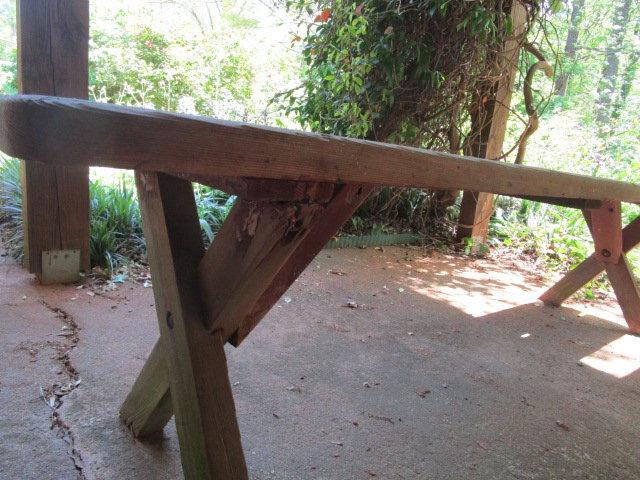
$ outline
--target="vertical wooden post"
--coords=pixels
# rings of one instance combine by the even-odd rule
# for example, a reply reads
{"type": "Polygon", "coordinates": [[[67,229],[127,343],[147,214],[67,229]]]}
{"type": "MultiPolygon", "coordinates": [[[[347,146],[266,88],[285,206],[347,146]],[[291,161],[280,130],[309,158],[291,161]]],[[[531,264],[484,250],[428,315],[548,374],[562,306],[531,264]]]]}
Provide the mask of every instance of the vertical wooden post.
{"type": "MultiPolygon", "coordinates": [[[[204,324],[204,312],[198,278],[198,266],[204,254],[204,250],[193,190],[190,181],[159,173],[136,171],[136,180],[154,288],[154,295],[161,337],[160,346],[164,353],[164,361],[149,365],[151,370],[157,370],[164,362],[170,387],[170,396],[155,389],[155,394],[145,398],[144,392],[154,383],[137,382],[131,400],[150,401],[154,398],[164,406],[158,414],[154,428],[148,424],[148,431],[159,429],[170,414],[166,400],[170,397],[176,420],[176,425],[185,479],[210,480],[249,480],[241,443],[224,349],[224,340],[219,329],[209,334],[204,324]]],[[[157,357],[158,348],[151,358],[157,357]]]]}
{"type": "MultiPolygon", "coordinates": [[[[80,269],[89,270],[89,172],[87,167],[68,167],[52,166],[36,162],[22,163],[23,215],[25,238],[25,266],[46,283],[77,278],[80,269]],[[73,259],[71,266],[62,261],[47,269],[43,279],[43,256],[46,252],[47,259],[73,259]]],[[[88,0],[17,0],[18,87],[21,94],[43,94],[86,99],[88,95],[88,61],[89,9],[88,0]]]]}
{"type": "MultiPolygon", "coordinates": [[[[527,14],[525,6],[518,0],[513,0],[511,14],[513,29],[513,34],[505,43],[503,52],[499,57],[499,68],[502,73],[497,86],[495,97],[489,107],[491,120],[490,126],[486,132],[479,132],[480,142],[478,155],[488,159],[497,160],[501,157],[506,130],[520,49],[523,41],[522,35],[526,26],[527,14]]],[[[465,191],[463,196],[459,218],[459,223],[457,235],[459,241],[465,238],[472,238],[475,243],[485,243],[488,232],[489,221],[493,211],[493,194],[481,192],[475,192],[465,191]]]]}

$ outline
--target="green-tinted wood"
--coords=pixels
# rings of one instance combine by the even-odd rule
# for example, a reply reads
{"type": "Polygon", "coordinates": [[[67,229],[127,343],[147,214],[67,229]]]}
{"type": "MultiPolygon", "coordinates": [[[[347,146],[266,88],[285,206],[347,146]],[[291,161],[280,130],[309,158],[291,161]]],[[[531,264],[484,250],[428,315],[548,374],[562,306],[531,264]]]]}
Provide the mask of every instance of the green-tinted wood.
{"type": "Polygon", "coordinates": [[[136,179],[154,288],[154,295],[161,336],[161,346],[168,375],[173,408],[175,413],[183,469],[186,479],[218,479],[243,480],[248,478],[228,375],[223,341],[219,332],[209,333],[204,326],[203,313],[198,282],[197,268],[204,252],[193,192],[190,182],[163,174],[136,172],[136,179]]]}

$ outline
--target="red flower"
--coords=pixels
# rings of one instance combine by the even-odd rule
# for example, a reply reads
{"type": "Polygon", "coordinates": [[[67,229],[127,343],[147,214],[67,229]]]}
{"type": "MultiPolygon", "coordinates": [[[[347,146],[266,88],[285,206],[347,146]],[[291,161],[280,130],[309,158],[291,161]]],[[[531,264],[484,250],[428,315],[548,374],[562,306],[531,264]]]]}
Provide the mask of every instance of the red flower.
{"type": "Polygon", "coordinates": [[[326,22],[330,19],[331,15],[331,11],[328,9],[324,9],[320,14],[316,16],[314,22],[326,22]]]}

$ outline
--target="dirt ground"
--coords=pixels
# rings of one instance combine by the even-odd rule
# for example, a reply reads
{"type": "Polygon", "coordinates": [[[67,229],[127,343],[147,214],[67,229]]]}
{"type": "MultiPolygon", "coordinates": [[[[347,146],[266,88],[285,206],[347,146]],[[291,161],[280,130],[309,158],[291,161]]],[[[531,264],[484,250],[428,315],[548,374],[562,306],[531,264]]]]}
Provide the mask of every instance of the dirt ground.
{"type": "MultiPolygon", "coordinates": [[[[324,251],[239,349],[228,348],[228,362],[251,479],[635,479],[640,478],[640,338],[626,334],[618,308],[578,304],[556,310],[535,304],[544,282],[515,265],[402,248],[324,251]]],[[[0,404],[0,479],[173,479],[182,477],[174,423],[169,424],[162,439],[151,444],[136,441],[118,419],[118,410],[158,335],[151,288],[129,281],[102,295],[77,286],[38,287],[31,276],[5,258],[0,264],[0,404]]]]}

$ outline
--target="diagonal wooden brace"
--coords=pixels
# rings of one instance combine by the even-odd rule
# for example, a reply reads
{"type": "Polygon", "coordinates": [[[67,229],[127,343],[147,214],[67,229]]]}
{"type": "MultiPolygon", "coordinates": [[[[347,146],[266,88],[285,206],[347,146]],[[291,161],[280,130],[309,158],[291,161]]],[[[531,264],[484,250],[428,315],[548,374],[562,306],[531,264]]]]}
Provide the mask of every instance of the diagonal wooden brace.
{"type": "Polygon", "coordinates": [[[596,251],[591,256],[565,275],[562,279],[540,296],[540,300],[549,305],[558,306],[579,289],[605,271],[611,283],[629,328],[633,333],[640,333],[640,294],[626,254],[640,243],[640,216],[634,220],[622,230],[621,225],[620,202],[604,202],[601,208],[594,210],[582,210],[593,237],[596,251]]]}
{"type": "MultiPolygon", "coordinates": [[[[341,185],[336,188],[330,201],[324,205],[295,202],[259,202],[238,200],[199,266],[199,287],[204,311],[203,324],[208,331],[220,331],[223,338],[237,346],[259,322],[342,225],[365,200],[372,188],[359,185],[341,185]]],[[[171,416],[170,386],[164,368],[163,350],[156,345],[129,395],[121,408],[121,416],[137,437],[144,437],[160,432],[171,416]]]]}
{"type": "MultiPolygon", "coordinates": [[[[540,296],[540,300],[549,305],[559,306],[567,299],[582,287],[605,271],[605,266],[596,257],[595,252],[575,268],[571,270],[561,279],[540,296]]],[[[631,222],[622,230],[623,242],[623,253],[627,253],[635,248],[640,242],[640,216],[631,222]]]]}
{"type": "MultiPolygon", "coordinates": [[[[220,331],[210,333],[204,325],[197,270],[204,253],[201,234],[191,182],[164,174],[135,172],[150,265],[153,277],[155,301],[161,338],[154,350],[154,356],[142,372],[160,374],[163,366],[166,372],[163,378],[170,386],[171,407],[175,414],[183,471],[187,479],[224,479],[244,480],[248,479],[227,369],[223,338],[220,331]]],[[[148,402],[144,409],[156,413],[151,417],[165,422],[168,417],[168,395],[145,380],[144,375],[136,384],[131,397],[148,402]]],[[[130,405],[122,410],[126,422],[141,418],[130,405]],[[128,411],[132,417],[125,418],[128,411]]]]}

